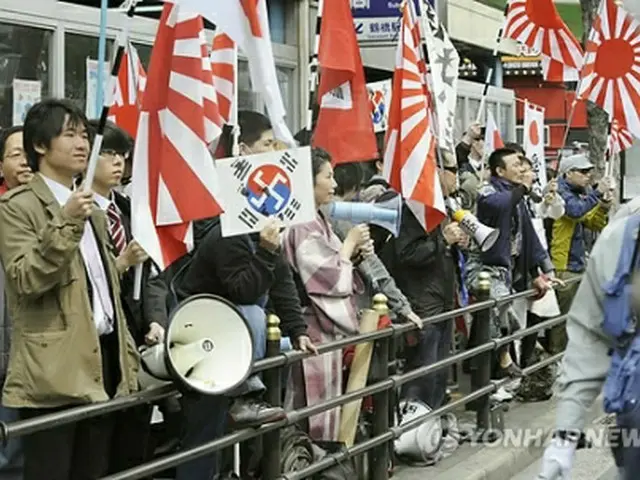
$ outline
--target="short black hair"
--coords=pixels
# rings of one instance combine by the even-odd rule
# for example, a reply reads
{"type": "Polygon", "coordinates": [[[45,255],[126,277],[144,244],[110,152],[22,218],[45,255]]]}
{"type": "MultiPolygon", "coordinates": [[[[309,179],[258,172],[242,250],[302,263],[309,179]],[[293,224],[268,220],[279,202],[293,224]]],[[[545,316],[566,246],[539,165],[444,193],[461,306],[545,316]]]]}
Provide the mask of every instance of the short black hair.
{"type": "Polygon", "coordinates": [[[504,147],[494,150],[489,157],[489,162],[488,160],[491,176],[497,176],[497,168],[505,168],[506,166],[504,158],[510,155],[518,155],[517,151],[513,149],[504,147]]]}
{"type": "Polygon", "coordinates": [[[513,142],[509,142],[505,143],[504,148],[510,149],[513,150],[520,155],[525,156],[526,154],[524,149],[520,144],[513,142]]]}
{"type": "MultiPolygon", "coordinates": [[[[238,143],[243,143],[250,145],[258,141],[264,132],[273,128],[268,117],[256,111],[243,110],[238,112],[238,126],[240,130],[239,134],[238,143]]],[[[216,157],[224,158],[233,156],[233,134],[234,126],[225,124],[216,149],[216,157]]]]}
{"type": "MultiPolygon", "coordinates": [[[[101,150],[112,150],[119,154],[124,155],[131,153],[131,150],[133,146],[133,139],[130,134],[112,122],[107,121],[104,128],[101,150]]],[[[92,136],[93,138],[97,131],[100,120],[90,120],[89,124],[92,136]]]]}
{"type": "Polygon", "coordinates": [[[39,170],[40,155],[36,150],[36,146],[42,146],[49,148],[53,139],[61,135],[67,118],[70,126],[84,125],[90,136],[90,130],[87,118],[81,108],[71,101],[64,99],[46,99],[33,105],[27,112],[23,126],[24,146],[29,165],[34,172],[39,170]]]}
{"type": "Polygon", "coordinates": [[[255,111],[238,111],[238,125],[240,128],[239,142],[250,145],[258,141],[264,132],[273,129],[270,120],[265,115],[255,111]]]}
{"type": "Polygon", "coordinates": [[[0,162],[2,162],[4,158],[4,155],[7,141],[13,134],[23,132],[23,125],[15,125],[17,126],[12,126],[5,129],[0,130],[0,162]]]}
{"type": "Polygon", "coordinates": [[[345,163],[336,166],[334,169],[334,178],[337,184],[336,191],[337,195],[342,196],[346,193],[350,192],[354,190],[359,190],[362,184],[364,176],[364,172],[360,163],[345,163]]]}
{"type": "Polygon", "coordinates": [[[331,163],[332,159],[331,155],[326,151],[317,147],[311,148],[312,172],[313,178],[315,186],[315,178],[319,173],[323,166],[327,163],[331,163]]]}

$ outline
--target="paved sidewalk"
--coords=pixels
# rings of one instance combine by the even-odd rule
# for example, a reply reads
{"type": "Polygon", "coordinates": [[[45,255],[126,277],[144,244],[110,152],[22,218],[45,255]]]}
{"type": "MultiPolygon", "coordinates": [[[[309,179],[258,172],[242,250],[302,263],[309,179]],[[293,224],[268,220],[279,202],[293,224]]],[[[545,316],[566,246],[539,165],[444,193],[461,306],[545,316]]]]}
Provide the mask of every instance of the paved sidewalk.
{"type": "MultiPolygon", "coordinates": [[[[536,476],[515,477],[524,473],[530,467],[535,470],[533,466],[542,456],[544,449],[544,442],[549,436],[555,424],[556,400],[552,399],[546,402],[528,403],[511,402],[509,411],[505,413],[505,425],[510,441],[507,446],[503,444],[488,446],[464,444],[450,457],[443,460],[434,467],[417,468],[398,465],[393,478],[399,480],[465,480],[508,480],[516,478],[520,480],[534,480],[536,476]],[[520,437],[528,440],[516,446],[520,437]]],[[[600,397],[591,412],[589,422],[603,416],[600,397]]],[[[473,423],[474,417],[467,412],[463,412],[459,417],[460,423],[473,423]]],[[[595,480],[600,477],[576,475],[575,478],[595,480]]],[[[589,454],[581,453],[581,457],[589,454]]]]}

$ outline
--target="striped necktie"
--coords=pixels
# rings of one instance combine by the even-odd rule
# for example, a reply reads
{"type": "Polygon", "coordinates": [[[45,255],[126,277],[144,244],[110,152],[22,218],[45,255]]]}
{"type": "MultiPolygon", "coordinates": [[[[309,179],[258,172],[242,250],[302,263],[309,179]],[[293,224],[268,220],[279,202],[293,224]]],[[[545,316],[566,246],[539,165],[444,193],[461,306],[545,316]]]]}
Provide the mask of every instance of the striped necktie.
{"type": "Polygon", "coordinates": [[[122,221],[116,206],[112,201],[107,210],[109,229],[110,236],[115,247],[118,255],[122,254],[126,246],[126,236],[122,221]]]}

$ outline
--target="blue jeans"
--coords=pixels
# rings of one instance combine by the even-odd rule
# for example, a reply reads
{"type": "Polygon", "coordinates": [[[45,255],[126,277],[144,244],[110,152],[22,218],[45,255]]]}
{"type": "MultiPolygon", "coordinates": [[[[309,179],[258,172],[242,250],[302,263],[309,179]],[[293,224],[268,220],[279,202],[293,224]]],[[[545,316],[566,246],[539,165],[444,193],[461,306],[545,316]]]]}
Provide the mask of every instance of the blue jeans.
{"type": "MultiPolygon", "coordinates": [[[[407,355],[407,370],[413,370],[425,366],[431,365],[448,357],[452,341],[452,329],[453,321],[449,320],[425,326],[419,333],[420,337],[418,345],[412,349],[411,353],[407,355]]],[[[402,396],[406,399],[416,399],[425,403],[433,409],[439,408],[443,403],[446,392],[448,376],[448,369],[444,368],[438,371],[405,384],[402,390],[402,396]]]]}
{"type": "MultiPolygon", "coordinates": [[[[5,448],[0,449],[0,472],[10,472],[20,473],[22,470],[23,461],[22,448],[22,442],[20,438],[9,440],[5,448]]],[[[17,410],[2,406],[0,406],[0,421],[7,423],[11,423],[19,420],[19,415],[17,410]]]]}
{"type": "MultiPolygon", "coordinates": [[[[182,449],[189,449],[221,438],[224,434],[230,402],[230,398],[263,392],[266,388],[259,375],[252,375],[237,389],[225,396],[206,396],[194,393],[185,394],[181,400],[184,419],[184,434],[182,440],[182,449]]],[[[220,453],[216,452],[181,465],[177,467],[175,480],[211,480],[213,476],[219,473],[220,453]]],[[[253,310],[254,306],[247,307],[241,306],[240,309],[245,317],[252,332],[254,344],[254,360],[262,359],[266,354],[266,320],[263,313],[261,319],[257,311],[253,310]]],[[[290,349],[291,344],[288,338],[283,338],[281,342],[281,350],[290,349]]]]}

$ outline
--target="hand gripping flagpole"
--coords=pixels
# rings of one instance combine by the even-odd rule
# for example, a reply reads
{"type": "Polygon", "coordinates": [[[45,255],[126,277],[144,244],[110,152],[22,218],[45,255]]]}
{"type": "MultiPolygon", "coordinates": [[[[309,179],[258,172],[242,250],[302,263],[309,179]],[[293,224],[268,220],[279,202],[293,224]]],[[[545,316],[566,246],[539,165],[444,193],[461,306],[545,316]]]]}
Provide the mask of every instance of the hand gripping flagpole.
{"type": "MultiPolygon", "coordinates": [[[[103,139],[104,131],[108,117],[110,108],[113,104],[115,87],[118,80],[118,73],[128,41],[130,25],[134,15],[136,3],[140,0],[126,0],[124,5],[127,7],[127,18],[120,37],[117,41],[117,49],[112,64],[111,73],[107,88],[99,84],[97,89],[103,89],[104,93],[104,101],[88,164],[87,171],[82,188],[83,192],[91,190],[101,149],[103,139]]],[[[140,294],[142,277],[142,270],[139,265],[135,270],[134,287],[134,292],[133,296],[136,300],[140,298],[140,294]]]]}

